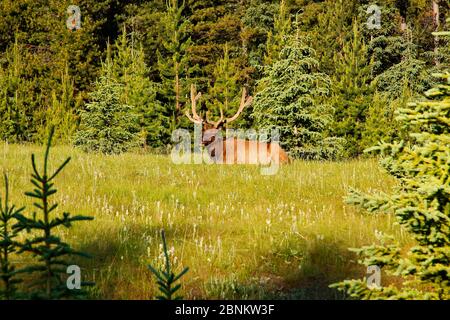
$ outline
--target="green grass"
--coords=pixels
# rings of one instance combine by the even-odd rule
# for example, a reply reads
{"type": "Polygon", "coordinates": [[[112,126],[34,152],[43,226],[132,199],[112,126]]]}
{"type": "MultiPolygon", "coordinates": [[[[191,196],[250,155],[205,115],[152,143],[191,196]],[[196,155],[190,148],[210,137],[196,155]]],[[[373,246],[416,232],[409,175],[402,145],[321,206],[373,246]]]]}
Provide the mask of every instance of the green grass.
{"type": "MultiPolygon", "coordinates": [[[[348,278],[365,276],[364,268],[356,263],[354,254],[348,251],[348,247],[358,247],[376,242],[376,230],[392,234],[405,245],[407,241],[390,215],[369,216],[342,202],[351,186],[365,191],[376,190],[388,191],[395,182],[380,170],[375,160],[359,160],[337,163],[305,162],[301,161],[282,167],[276,176],[262,176],[258,167],[237,165],[174,165],[168,157],[142,154],[127,154],[119,156],[88,155],[70,147],[54,147],[51,158],[55,166],[69,156],[74,158],[55,183],[59,191],[54,198],[60,203],[60,210],[96,217],[93,222],[82,222],[70,230],[60,230],[65,239],[75,247],[93,255],[93,259],[76,261],[82,268],[83,280],[93,280],[97,284],[91,292],[92,298],[119,299],[150,299],[157,295],[155,282],[146,266],[149,262],[157,265],[163,262],[160,234],[160,229],[165,228],[172,259],[178,271],[185,265],[191,269],[182,280],[183,285],[180,293],[189,299],[258,299],[273,298],[314,299],[340,299],[343,295],[328,287],[329,283],[348,278]]],[[[29,182],[31,171],[30,157],[32,152],[42,155],[43,147],[0,144],[0,171],[7,171],[11,181],[12,201],[31,210],[31,201],[22,194],[32,186],[29,182]]]]}

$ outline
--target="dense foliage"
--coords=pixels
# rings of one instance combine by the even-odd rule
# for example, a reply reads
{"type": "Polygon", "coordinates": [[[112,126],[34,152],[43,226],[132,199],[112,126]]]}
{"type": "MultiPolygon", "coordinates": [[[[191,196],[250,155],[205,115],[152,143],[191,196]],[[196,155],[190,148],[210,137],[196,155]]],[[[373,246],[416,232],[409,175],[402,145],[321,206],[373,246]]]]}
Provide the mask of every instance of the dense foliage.
{"type": "MultiPolygon", "coordinates": [[[[64,214],[60,217],[52,217],[56,206],[48,198],[56,192],[52,181],[68,162],[50,176],[47,171],[48,155],[52,137],[60,144],[73,144],[88,152],[117,154],[138,148],[167,152],[173,130],[190,126],[183,113],[189,106],[189,88],[194,84],[202,92],[201,113],[207,110],[214,116],[236,114],[243,86],[255,97],[236,125],[243,128],[276,129],[280,132],[280,145],[294,158],[321,160],[365,156],[364,150],[380,141],[379,145],[368,150],[381,152],[383,168],[399,181],[393,194],[370,196],[354,190],[347,201],[371,212],[390,212],[417,244],[405,253],[385,236],[381,244],[357,249],[364,264],[382,266],[384,271],[405,280],[401,285],[372,289],[360,280],[343,281],[335,286],[356,298],[408,298],[449,299],[450,196],[449,179],[450,45],[442,30],[449,28],[450,2],[445,0],[135,0],[41,0],[0,0],[0,140],[12,143],[43,142],[49,136],[42,171],[38,170],[34,157],[32,182],[36,189],[26,195],[36,199],[36,213],[30,215],[10,204],[7,177],[4,201],[0,201],[0,297],[20,297],[17,288],[21,273],[27,273],[38,280],[28,293],[41,298],[59,298],[73,295],[63,283],[67,255],[79,254],[54,234],[55,228],[89,218],[64,214]],[[11,255],[29,253],[38,259],[36,265],[17,270],[10,262],[11,255]],[[66,20],[75,14],[69,6],[80,7],[80,28],[67,27],[66,20]],[[32,230],[31,236],[21,243],[17,234],[32,230]]],[[[175,283],[188,269],[176,275],[171,268],[163,233],[166,268],[158,270],[150,266],[166,299],[172,299],[179,287],[175,283]]]]}
{"type": "MultiPolygon", "coordinates": [[[[325,129],[325,138],[336,137],[345,138],[344,155],[350,157],[361,155],[364,149],[380,138],[389,142],[403,134],[395,130],[394,110],[405,105],[408,99],[430,88],[434,84],[429,72],[446,69],[449,63],[447,40],[428,36],[430,32],[445,29],[449,5],[446,1],[436,1],[440,15],[436,18],[432,3],[424,0],[398,1],[385,0],[376,2],[381,11],[380,28],[369,28],[367,22],[372,16],[367,12],[369,1],[321,0],[271,0],[193,1],[169,0],[144,1],[84,0],[76,2],[81,12],[81,29],[69,31],[66,26],[68,1],[4,1],[0,3],[0,139],[12,142],[42,141],[52,125],[58,126],[58,143],[72,142],[83,113],[94,101],[91,92],[98,89],[96,79],[101,75],[102,63],[108,56],[108,41],[112,43],[110,55],[116,59],[116,70],[113,77],[123,87],[120,102],[135,108],[141,145],[164,150],[170,143],[171,130],[189,125],[184,116],[190,84],[195,83],[208,103],[202,105],[217,115],[221,105],[229,115],[236,110],[241,87],[246,86],[254,96],[262,93],[260,81],[277,61],[288,37],[297,34],[305,37],[306,45],[315,51],[319,70],[330,78],[329,123],[325,129]],[[380,132],[379,126],[387,127],[386,132],[380,132]]],[[[254,127],[251,106],[243,115],[242,127],[254,127]]]]}

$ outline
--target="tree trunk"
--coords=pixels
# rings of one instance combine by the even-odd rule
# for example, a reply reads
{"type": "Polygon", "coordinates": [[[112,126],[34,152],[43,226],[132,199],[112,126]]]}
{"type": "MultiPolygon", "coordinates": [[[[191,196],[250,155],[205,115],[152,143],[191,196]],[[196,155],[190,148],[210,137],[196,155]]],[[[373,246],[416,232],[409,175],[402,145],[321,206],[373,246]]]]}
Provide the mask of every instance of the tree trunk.
{"type": "Polygon", "coordinates": [[[176,101],[174,117],[174,123],[175,127],[177,126],[178,122],[178,118],[180,110],[180,88],[179,69],[179,65],[177,61],[175,64],[175,97],[176,101]]]}
{"type": "MultiPolygon", "coordinates": [[[[433,0],[432,4],[433,10],[433,17],[434,27],[434,31],[438,31],[440,25],[439,14],[439,5],[438,0],[433,0]]],[[[434,41],[435,64],[436,65],[440,64],[439,63],[439,60],[437,56],[438,52],[439,43],[439,39],[438,36],[435,36],[434,41]]]]}
{"type": "Polygon", "coordinates": [[[400,27],[402,32],[405,32],[407,28],[407,26],[405,18],[402,17],[401,25],[400,27]]]}

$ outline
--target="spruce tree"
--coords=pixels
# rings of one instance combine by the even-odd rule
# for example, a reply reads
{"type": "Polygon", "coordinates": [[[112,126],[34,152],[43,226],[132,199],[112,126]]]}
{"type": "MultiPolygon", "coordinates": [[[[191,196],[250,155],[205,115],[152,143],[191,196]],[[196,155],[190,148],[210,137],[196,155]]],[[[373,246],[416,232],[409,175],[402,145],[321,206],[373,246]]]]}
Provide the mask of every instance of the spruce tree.
{"type": "MultiPolygon", "coordinates": [[[[65,128],[59,126],[61,121],[52,118],[63,114],[62,109],[64,72],[67,65],[75,96],[86,100],[87,92],[92,89],[91,85],[98,76],[107,38],[115,39],[117,35],[116,20],[115,16],[123,1],[105,0],[88,0],[76,1],[46,0],[40,1],[24,0],[20,2],[7,0],[0,2],[0,64],[9,69],[10,64],[3,61],[5,48],[13,48],[15,37],[20,47],[21,63],[17,72],[21,83],[10,83],[7,89],[0,85],[8,94],[8,107],[13,115],[7,120],[8,130],[16,132],[7,141],[43,142],[50,126],[47,122],[54,122],[58,127],[57,134],[61,136],[63,144],[67,142],[67,135],[65,128]],[[82,23],[79,31],[69,31],[66,25],[68,5],[80,6],[82,23]],[[17,90],[12,89],[17,86],[17,90]]],[[[0,110],[1,119],[4,111],[0,110]]],[[[4,103],[0,96],[0,104],[4,103]]],[[[70,107],[76,108],[75,103],[70,107]]],[[[0,131],[4,128],[0,124],[0,131]]]]}
{"type": "Polygon", "coordinates": [[[402,286],[390,286],[370,289],[364,280],[348,280],[332,285],[352,297],[362,299],[439,299],[448,300],[450,296],[450,135],[450,73],[437,74],[443,81],[426,93],[426,98],[397,111],[397,119],[415,130],[410,134],[413,144],[403,141],[392,143],[381,143],[367,151],[378,151],[382,157],[381,164],[384,169],[398,180],[398,185],[393,190],[392,195],[385,194],[369,195],[353,190],[346,201],[374,214],[381,213],[389,213],[394,215],[398,224],[409,234],[415,244],[405,252],[399,245],[386,237],[381,244],[376,244],[353,250],[361,256],[360,262],[366,265],[377,265],[387,274],[403,278],[402,286]]]}
{"type": "Polygon", "coordinates": [[[35,95],[32,89],[34,84],[32,80],[26,79],[25,74],[27,70],[26,65],[26,61],[30,58],[25,53],[17,38],[13,45],[6,50],[5,55],[5,62],[3,66],[0,63],[0,140],[12,142],[30,141],[34,133],[33,127],[33,113],[36,105],[34,100],[38,100],[35,95]]]}
{"type": "Polygon", "coordinates": [[[138,118],[133,107],[125,104],[120,101],[123,93],[123,87],[114,80],[112,73],[112,61],[109,57],[103,67],[103,74],[96,83],[95,91],[90,94],[91,102],[86,105],[86,109],[81,112],[81,120],[79,130],[76,134],[74,141],[75,145],[80,147],[87,152],[98,152],[106,154],[117,154],[125,152],[139,145],[139,133],[138,118]]]}
{"type": "Polygon", "coordinates": [[[279,4],[279,10],[278,14],[274,18],[274,23],[273,30],[269,31],[267,38],[265,59],[264,60],[265,64],[272,64],[277,58],[280,52],[286,43],[287,37],[292,30],[292,24],[289,9],[286,0],[281,0],[279,4]]]}
{"type": "Polygon", "coordinates": [[[243,48],[245,51],[247,60],[249,65],[248,69],[252,74],[251,80],[259,77],[260,66],[264,65],[264,59],[267,54],[266,46],[268,41],[268,34],[273,33],[274,19],[279,11],[278,4],[262,0],[252,0],[245,8],[241,18],[242,24],[242,31],[240,35],[242,42],[243,48]]]}
{"type": "Polygon", "coordinates": [[[342,47],[342,40],[346,35],[351,34],[353,20],[359,4],[357,0],[327,0],[322,2],[318,2],[313,0],[297,0],[298,4],[293,10],[297,9],[299,13],[296,20],[298,26],[303,33],[307,35],[310,39],[308,43],[317,53],[322,72],[332,76],[335,70],[334,61],[334,56],[342,47]]]}
{"type": "Polygon", "coordinates": [[[9,200],[9,187],[7,175],[4,175],[5,189],[4,201],[0,195],[0,279],[2,283],[0,287],[0,299],[4,298],[7,300],[13,299],[18,297],[18,294],[16,285],[22,281],[18,277],[18,275],[22,270],[16,269],[12,262],[11,257],[18,250],[18,244],[17,240],[18,232],[12,228],[14,223],[16,222],[15,215],[21,214],[25,208],[16,208],[15,205],[10,205],[9,200]]]}
{"type": "Polygon", "coordinates": [[[379,141],[390,142],[401,139],[408,141],[407,129],[402,129],[395,117],[395,111],[400,108],[404,108],[410,100],[413,93],[410,89],[405,80],[404,89],[400,96],[393,100],[385,92],[375,92],[375,93],[368,109],[364,129],[364,133],[359,142],[359,145],[367,147],[377,144],[379,141]]]}
{"type": "Polygon", "coordinates": [[[184,100],[184,94],[187,89],[185,81],[189,76],[192,71],[189,65],[189,60],[188,49],[191,43],[191,39],[188,34],[189,21],[184,17],[183,12],[185,8],[184,0],[180,6],[179,0],[168,0],[166,12],[162,20],[164,28],[164,37],[162,40],[163,48],[162,52],[158,52],[158,67],[162,83],[162,95],[165,99],[164,104],[167,111],[167,116],[171,118],[170,129],[172,130],[179,126],[180,119],[183,115],[181,111],[181,105],[184,100]]]}
{"type": "Polygon", "coordinates": [[[329,107],[322,103],[322,99],[329,93],[331,82],[328,76],[317,71],[318,63],[314,56],[314,50],[308,46],[297,36],[291,36],[288,40],[287,45],[282,49],[276,62],[272,65],[265,67],[264,76],[260,81],[259,85],[262,90],[256,94],[253,106],[253,117],[258,128],[267,130],[279,129],[281,146],[287,150],[292,157],[307,159],[324,159],[336,156],[339,149],[339,139],[327,138],[324,131],[330,122],[330,112],[329,107]]]}
{"type": "Polygon", "coordinates": [[[147,145],[156,148],[161,147],[168,143],[170,138],[170,134],[168,125],[169,121],[164,115],[164,110],[160,103],[156,97],[159,86],[149,79],[147,63],[145,61],[145,55],[142,46],[136,42],[134,31],[128,34],[124,24],[122,34],[115,44],[112,60],[113,78],[123,87],[120,102],[134,107],[135,112],[139,119],[139,125],[142,137],[147,145]]]}
{"type": "Polygon", "coordinates": [[[77,128],[77,120],[75,112],[79,107],[81,103],[80,96],[75,97],[74,90],[74,80],[70,77],[68,63],[63,71],[61,77],[61,82],[58,87],[51,92],[51,103],[45,112],[43,122],[44,122],[39,129],[39,140],[44,141],[49,134],[50,128],[54,127],[57,128],[56,135],[54,138],[59,143],[64,144],[71,143],[74,134],[77,128]]]}
{"type": "MultiPolygon", "coordinates": [[[[438,68],[440,69],[444,69],[450,67],[450,39],[447,37],[445,37],[445,31],[441,32],[435,32],[438,47],[435,48],[435,51],[433,55],[435,60],[439,62],[438,64],[438,68]]],[[[450,27],[450,22],[447,22],[448,27],[450,27]]]]}
{"type": "MultiPolygon", "coordinates": [[[[386,93],[389,98],[394,99],[399,98],[404,90],[405,83],[411,91],[418,93],[424,92],[431,88],[434,80],[432,76],[428,73],[426,62],[419,59],[418,54],[418,47],[413,42],[411,31],[407,29],[401,38],[397,37],[394,38],[395,44],[389,44],[398,47],[397,59],[393,57],[392,61],[389,61],[392,65],[381,73],[375,76],[374,82],[378,90],[386,93]],[[399,59],[398,63],[394,62],[399,59]]],[[[388,46],[383,51],[387,51],[391,50],[388,46]]],[[[380,53],[373,55],[377,58],[379,58],[380,53]]]]}
{"type": "Polygon", "coordinates": [[[247,70],[247,51],[246,44],[241,37],[242,25],[241,18],[246,5],[240,0],[186,0],[187,16],[190,22],[189,32],[191,36],[192,42],[189,49],[190,57],[190,66],[193,67],[191,78],[195,78],[195,82],[198,84],[199,90],[205,91],[210,80],[213,76],[216,61],[222,57],[225,45],[229,47],[230,57],[238,68],[240,79],[249,79],[251,70],[247,70]]]}
{"type": "Polygon", "coordinates": [[[209,90],[209,94],[211,102],[207,103],[208,109],[212,111],[215,110],[218,115],[218,111],[221,107],[225,114],[235,112],[239,105],[240,89],[238,85],[238,75],[236,66],[230,58],[228,45],[225,45],[224,50],[223,57],[216,62],[216,66],[214,70],[214,84],[209,90]]]}
{"type": "Polygon", "coordinates": [[[33,191],[24,194],[36,201],[33,206],[37,209],[31,214],[19,212],[14,215],[18,222],[13,227],[15,232],[27,231],[31,236],[20,243],[18,253],[29,253],[37,259],[36,263],[26,267],[22,270],[32,275],[36,274],[38,278],[34,278],[30,286],[31,292],[29,297],[40,299],[58,299],[77,296],[84,294],[84,290],[70,290],[64,280],[67,274],[67,266],[71,265],[67,257],[74,256],[88,257],[87,254],[75,250],[58,236],[57,230],[62,227],[71,228],[74,222],[89,220],[94,218],[78,215],[73,217],[66,211],[61,215],[57,215],[58,204],[50,200],[56,194],[55,179],[69,162],[70,158],[66,159],[55,171],[49,173],[49,155],[55,128],[51,128],[46,146],[42,168],[38,168],[35,155],[31,156],[33,172],[31,176],[31,182],[33,186],[33,191]]]}
{"type": "Polygon", "coordinates": [[[373,97],[373,87],[370,83],[370,75],[371,70],[367,53],[367,48],[360,34],[358,22],[355,20],[353,24],[353,31],[350,40],[343,41],[342,50],[336,53],[334,57],[334,64],[336,68],[333,79],[333,93],[332,104],[334,108],[334,116],[331,131],[332,134],[345,139],[345,155],[351,157],[361,154],[365,147],[361,143],[363,136],[367,134],[364,130],[367,113],[373,97]]]}

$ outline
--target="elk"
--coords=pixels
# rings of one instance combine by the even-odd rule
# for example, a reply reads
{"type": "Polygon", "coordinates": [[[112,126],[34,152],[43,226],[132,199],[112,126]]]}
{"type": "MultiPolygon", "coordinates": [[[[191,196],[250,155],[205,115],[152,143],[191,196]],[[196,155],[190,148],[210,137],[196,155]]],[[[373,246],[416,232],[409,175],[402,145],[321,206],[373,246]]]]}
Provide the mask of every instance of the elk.
{"type": "Polygon", "coordinates": [[[206,148],[211,159],[216,163],[239,164],[259,164],[263,165],[274,164],[282,164],[291,162],[288,155],[277,142],[264,142],[230,137],[223,139],[221,132],[224,127],[237,119],[245,108],[252,104],[253,98],[248,96],[245,87],[243,90],[239,108],[235,115],[230,118],[225,118],[222,108],[220,106],[220,118],[216,121],[211,121],[208,116],[209,112],[206,113],[206,120],[199,116],[197,109],[197,103],[201,96],[201,92],[197,93],[195,86],[191,84],[191,106],[192,116],[187,109],[185,114],[192,123],[202,125],[202,138],[201,142],[206,148]]]}

